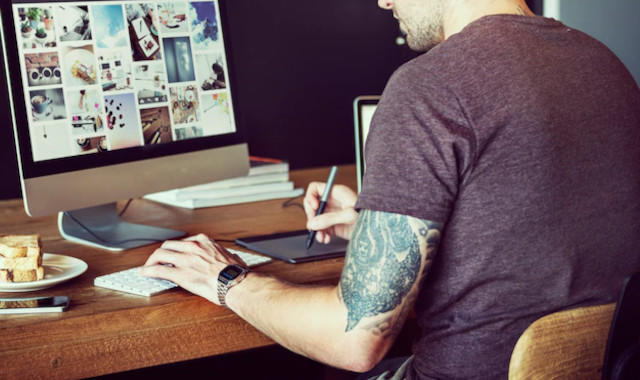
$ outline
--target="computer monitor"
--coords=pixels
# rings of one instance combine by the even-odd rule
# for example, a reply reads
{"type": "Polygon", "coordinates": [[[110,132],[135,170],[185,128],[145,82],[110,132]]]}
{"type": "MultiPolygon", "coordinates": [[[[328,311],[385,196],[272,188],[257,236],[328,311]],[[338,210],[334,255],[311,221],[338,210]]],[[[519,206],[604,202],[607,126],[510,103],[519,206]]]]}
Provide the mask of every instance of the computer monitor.
{"type": "Polygon", "coordinates": [[[25,209],[31,217],[59,213],[58,222],[61,234],[69,240],[113,250],[120,250],[185,235],[181,232],[123,223],[117,213],[115,202],[169,189],[245,175],[249,169],[248,151],[242,124],[238,118],[238,105],[223,0],[191,1],[71,1],[11,0],[0,3],[1,29],[12,113],[6,116],[3,128],[11,117],[16,143],[25,209]]]}

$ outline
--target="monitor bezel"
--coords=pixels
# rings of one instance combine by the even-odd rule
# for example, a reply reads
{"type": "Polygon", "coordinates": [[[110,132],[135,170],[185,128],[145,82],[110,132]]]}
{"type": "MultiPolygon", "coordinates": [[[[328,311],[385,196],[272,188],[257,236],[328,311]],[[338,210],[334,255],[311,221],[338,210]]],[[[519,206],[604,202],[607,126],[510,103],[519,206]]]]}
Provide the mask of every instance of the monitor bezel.
{"type": "Polygon", "coordinates": [[[366,139],[364,135],[363,126],[364,121],[362,117],[363,115],[363,107],[368,106],[377,106],[381,97],[378,95],[363,95],[355,98],[353,102],[355,146],[357,177],[357,183],[358,193],[362,189],[362,185],[365,167],[365,158],[364,151],[366,139]]]}
{"type": "MultiPolygon", "coordinates": [[[[247,142],[245,128],[241,115],[240,96],[238,92],[225,0],[215,0],[218,4],[221,31],[223,37],[227,66],[226,77],[229,87],[236,129],[233,133],[175,141],[169,144],[147,145],[104,152],[88,155],[66,157],[43,161],[34,161],[31,142],[31,137],[28,125],[27,107],[24,100],[23,85],[23,75],[18,48],[18,37],[16,32],[13,5],[22,5],[39,4],[43,1],[24,0],[0,2],[0,15],[2,26],[3,51],[14,135],[21,176],[21,180],[108,166],[169,156],[245,143],[247,142]],[[25,128],[18,128],[20,124],[25,128]]],[[[90,5],[101,1],[91,0],[82,1],[59,0],[55,2],[72,2],[90,5]]],[[[124,3],[140,3],[140,0],[118,0],[124,3]]],[[[148,1],[154,3],[159,1],[148,1]]]]}

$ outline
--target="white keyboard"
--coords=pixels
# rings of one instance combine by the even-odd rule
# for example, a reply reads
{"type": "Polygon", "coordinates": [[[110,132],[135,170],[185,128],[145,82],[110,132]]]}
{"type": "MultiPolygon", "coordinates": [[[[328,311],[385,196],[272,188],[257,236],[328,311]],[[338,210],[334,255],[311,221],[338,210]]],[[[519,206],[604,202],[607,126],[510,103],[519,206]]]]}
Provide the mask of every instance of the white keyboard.
{"type": "MultiPolygon", "coordinates": [[[[148,297],[152,296],[179,286],[171,281],[161,279],[144,277],[137,272],[139,267],[128,269],[94,278],[94,285],[100,287],[148,297]]],[[[227,250],[233,254],[237,254],[249,267],[253,267],[273,261],[272,258],[251,253],[227,248],[227,250]]]]}

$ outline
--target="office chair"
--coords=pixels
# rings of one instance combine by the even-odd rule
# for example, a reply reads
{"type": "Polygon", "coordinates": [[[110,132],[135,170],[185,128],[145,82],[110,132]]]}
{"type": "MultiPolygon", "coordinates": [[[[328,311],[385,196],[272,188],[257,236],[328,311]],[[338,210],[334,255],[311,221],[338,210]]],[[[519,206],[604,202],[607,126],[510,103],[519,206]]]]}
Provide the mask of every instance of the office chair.
{"type": "Polygon", "coordinates": [[[640,271],[625,280],[619,302],[602,305],[583,307],[554,313],[538,319],[525,330],[514,347],[509,367],[509,380],[530,379],[584,379],[621,380],[640,379],[640,271]]]}

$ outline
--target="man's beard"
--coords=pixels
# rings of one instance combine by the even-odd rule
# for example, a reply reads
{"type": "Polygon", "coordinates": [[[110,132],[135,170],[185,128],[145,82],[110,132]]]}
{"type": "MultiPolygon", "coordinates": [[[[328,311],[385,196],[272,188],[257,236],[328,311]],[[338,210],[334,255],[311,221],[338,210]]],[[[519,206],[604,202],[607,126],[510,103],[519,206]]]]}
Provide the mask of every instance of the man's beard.
{"type": "Polygon", "coordinates": [[[407,33],[407,42],[409,47],[416,52],[427,52],[444,40],[444,32],[441,23],[431,23],[427,25],[422,25],[411,33],[407,33]]]}
{"type": "Polygon", "coordinates": [[[420,12],[406,15],[407,18],[400,23],[401,29],[404,29],[409,47],[416,52],[427,52],[440,43],[444,41],[444,15],[445,11],[443,2],[440,0],[428,3],[426,8],[420,9],[412,9],[420,12]]]}

